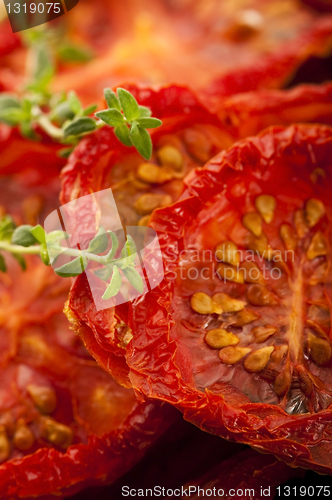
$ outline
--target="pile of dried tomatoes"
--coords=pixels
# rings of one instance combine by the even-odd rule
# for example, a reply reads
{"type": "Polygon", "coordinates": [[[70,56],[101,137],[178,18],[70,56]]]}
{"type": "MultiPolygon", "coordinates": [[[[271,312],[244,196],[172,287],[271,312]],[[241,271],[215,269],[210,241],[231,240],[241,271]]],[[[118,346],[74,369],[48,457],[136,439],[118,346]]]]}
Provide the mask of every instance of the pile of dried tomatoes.
{"type": "MultiPolygon", "coordinates": [[[[86,272],[73,279],[62,279],[32,255],[23,271],[15,258],[9,258],[7,273],[0,273],[0,497],[5,499],[54,498],[119,498],[126,496],[201,498],[199,493],[226,498],[271,498],[287,493],[286,481],[328,484],[332,469],[331,413],[332,409],[332,202],[332,79],[329,67],[332,47],[332,5],[328,0],[299,2],[284,0],[242,2],[191,0],[144,2],[103,0],[98,6],[89,0],[52,24],[70,40],[90,46],[95,56],[82,65],[58,59],[53,90],[75,90],[85,104],[94,99],[103,107],[101,89],[121,84],[163,124],[150,132],[154,150],[149,162],[119,142],[111,128],[104,127],[82,139],[66,161],[58,155],[61,148],[38,130],[38,139],[22,137],[20,131],[0,122],[0,225],[10,215],[15,224],[42,224],[46,216],[61,205],[110,188],[123,226],[150,227],[157,233],[163,270],[159,284],[134,300],[100,310],[95,303],[86,272]],[[313,73],[313,68],[320,68],[312,79],[300,76],[313,73]]],[[[5,22],[0,37],[0,93],[21,91],[27,50],[23,36],[11,34],[5,22]]],[[[85,227],[91,223],[91,214],[82,211],[76,236],[84,238],[85,227]]],[[[148,255],[148,264],[153,268],[154,256],[148,255]]]]}

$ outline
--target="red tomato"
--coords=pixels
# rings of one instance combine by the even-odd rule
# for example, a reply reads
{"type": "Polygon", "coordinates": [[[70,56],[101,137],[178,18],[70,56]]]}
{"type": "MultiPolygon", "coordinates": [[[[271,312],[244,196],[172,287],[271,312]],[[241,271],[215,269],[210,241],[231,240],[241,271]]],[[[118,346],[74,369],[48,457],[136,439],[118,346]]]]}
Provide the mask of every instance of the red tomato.
{"type": "MultiPolygon", "coordinates": [[[[276,486],[296,478],[302,478],[298,484],[306,484],[304,479],[305,473],[304,469],[292,468],[278,460],[272,455],[263,455],[242,445],[225,441],[218,437],[202,432],[197,428],[183,420],[170,428],[159,441],[158,445],[149,451],[144,459],[114,485],[100,489],[95,494],[101,500],[106,500],[110,498],[120,498],[129,487],[133,496],[158,498],[158,490],[153,491],[156,486],[160,489],[164,487],[164,498],[192,498],[196,499],[205,497],[260,500],[263,498],[274,499],[276,494],[276,486]],[[149,493],[148,489],[152,489],[153,493],[149,493]]],[[[94,490],[88,490],[85,497],[74,497],[79,500],[93,495],[94,490]]],[[[317,475],[317,484],[324,484],[324,478],[317,475]]],[[[285,491],[281,485],[281,492],[285,491]]]]}
{"type": "MultiPolygon", "coordinates": [[[[145,90],[137,91],[133,85],[130,89],[141,103],[151,107],[154,115],[163,119],[163,125],[153,137],[155,155],[151,162],[151,167],[159,165],[156,171],[167,170],[168,166],[160,162],[160,152],[166,146],[175,146],[182,156],[184,163],[183,169],[187,174],[196,166],[201,166],[204,162],[218,147],[223,149],[247,132],[256,133],[274,121],[281,124],[290,123],[297,118],[317,121],[317,116],[329,120],[331,90],[329,85],[318,87],[304,86],[297,91],[264,91],[260,102],[260,92],[240,95],[228,99],[218,110],[219,120],[200,105],[195,96],[187,90],[177,87],[169,87],[156,92],[145,90]],[[190,114],[185,113],[187,103],[190,103],[190,114]]],[[[140,158],[115,140],[111,131],[104,129],[83,141],[71,157],[62,174],[62,201],[66,203],[76,198],[101,189],[112,187],[117,206],[124,223],[130,225],[148,223],[150,215],[142,216],[137,213],[137,201],[149,193],[166,195],[171,194],[173,202],[180,196],[184,188],[183,180],[179,178],[158,183],[152,181],[151,177],[144,177],[145,185],[141,181],[140,158]]],[[[124,358],[125,348],[131,337],[131,332],[128,326],[128,304],[117,307],[114,313],[109,311],[96,311],[86,278],[80,275],[76,280],[70,295],[69,307],[89,329],[79,329],[79,332],[91,353],[105,369],[112,373],[120,383],[129,387],[128,370],[124,358]],[[116,322],[114,327],[114,315],[116,322]]],[[[184,176],[180,171],[176,171],[176,175],[184,176]]]]}
{"type": "Polygon", "coordinates": [[[292,469],[282,462],[270,455],[262,455],[253,450],[246,450],[237,453],[230,458],[216,465],[207,473],[202,477],[187,484],[188,489],[190,485],[197,490],[192,489],[193,493],[191,498],[195,500],[202,498],[202,489],[207,496],[211,496],[210,491],[215,491],[226,500],[231,500],[235,498],[238,500],[245,500],[249,497],[253,500],[258,500],[265,498],[272,500],[280,495],[284,492],[283,488],[277,492],[276,487],[291,479],[304,476],[304,471],[299,469],[292,469]]]}
{"type": "Polygon", "coordinates": [[[18,34],[12,32],[9,21],[0,21],[0,57],[6,56],[12,52],[16,48],[21,46],[21,42],[20,38],[18,34]]]}
{"type": "Polygon", "coordinates": [[[332,84],[328,82],[322,85],[301,85],[289,90],[262,90],[239,94],[223,99],[215,98],[213,108],[225,126],[237,140],[256,134],[265,128],[272,125],[281,125],[286,126],[292,123],[311,122],[332,125],[332,84]]]}
{"type": "Polygon", "coordinates": [[[142,0],[138,3],[131,0],[126,0],[120,4],[116,2],[103,2],[101,7],[97,9],[94,2],[81,3],[68,14],[69,32],[78,39],[88,40],[95,48],[99,56],[84,66],[68,68],[57,80],[54,89],[70,88],[74,81],[75,88],[86,101],[98,99],[104,87],[116,85],[121,81],[132,81],[150,85],[155,84],[175,83],[189,85],[196,90],[207,88],[209,93],[227,95],[258,88],[280,88],[310,55],[327,55],[331,47],[332,17],[328,14],[320,15],[295,0],[274,0],[267,3],[256,0],[227,1],[183,0],[172,2],[164,0],[142,0]]]}
{"type": "MultiPolygon", "coordinates": [[[[67,496],[91,484],[110,484],[144,456],[146,450],[174,420],[176,415],[159,404],[137,402],[133,391],[121,387],[96,364],[69,326],[63,311],[71,282],[58,277],[36,257],[27,259],[27,271],[23,272],[16,261],[3,252],[8,268],[7,273],[0,273],[0,371],[1,375],[0,404],[0,497],[4,499],[35,497],[47,499],[56,495],[67,496]]],[[[55,148],[36,143],[36,149],[21,157],[21,162],[13,163],[14,175],[0,176],[1,218],[4,212],[13,214],[17,222],[32,223],[43,222],[46,215],[58,206],[59,179],[52,169],[47,170],[47,163],[39,164],[40,158],[51,158],[55,148]],[[46,169],[42,179],[41,169],[46,169]]],[[[22,151],[28,152],[22,139],[22,151]]]]}
{"type": "Polygon", "coordinates": [[[196,171],[180,201],[153,214],[150,225],[158,231],[166,272],[163,284],[133,302],[129,324],[133,337],[127,348],[126,360],[130,368],[130,379],[137,392],[151,398],[170,402],[183,411],[185,418],[205,430],[273,454],[290,464],[330,474],[332,470],[329,430],[332,398],[331,369],[332,364],[331,329],[331,223],[332,129],[323,126],[295,125],[288,128],[272,128],[255,137],[236,143],[233,147],[215,157],[204,169],[196,171]]]}
{"type": "MultiPolygon", "coordinates": [[[[62,173],[62,202],[67,203],[76,198],[111,187],[123,224],[127,226],[146,225],[154,208],[168,204],[178,199],[184,188],[183,179],[193,168],[201,166],[218,151],[232,144],[234,139],[222,126],[220,120],[204,107],[193,92],[183,87],[171,86],[155,91],[132,86],[128,88],[135,96],[140,104],[151,107],[153,115],[163,120],[163,126],[152,133],[154,152],[150,163],[144,162],[138,153],[120,144],[110,128],[104,128],[83,140],[74,151],[62,173]]],[[[90,351],[100,364],[122,383],[131,386],[126,374],[128,370],[124,361],[124,349],[130,338],[130,332],[127,326],[128,304],[117,307],[115,311],[106,310],[97,312],[90,291],[86,276],[79,276],[76,281],[71,296],[69,307],[80,320],[90,328],[77,329],[90,351]],[[117,325],[114,329],[114,316],[117,325]]],[[[85,225],[92,215],[79,213],[85,225]]]]}
{"type": "MultiPolygon", "coordinates": [[[[259,88],[278,88],[284,85],[300,65],[312,55],[326,56],[331,50],[332,16],[328,14],[320,14],[295,0],[274,0],[267,3],[256,0],[227,1],[183,0],[172,2],[164,0],[142,0],[138,2],[131,0],[124,0],[121,4],[105,0],[97,4],[92,1],[82,1],[68,13],[52,23],[54,45],[61,48],[62,42],[91,47],[96,57],[83,64],[62,62],[55,49],[58,71],[53,86],[53,90],[75,89],[86,104],[101,99],[103,88],[115,85],[122,81],[132,81],[144,84],[157,84],[174,83],[190,85],[196,90],[206,88],[209,94],[222,93],[227,95],[259,88]]],[[[19,48],[2,61],[4,89],[10,90],[19,86],[26,70],[26,50],[19,48]]]]}

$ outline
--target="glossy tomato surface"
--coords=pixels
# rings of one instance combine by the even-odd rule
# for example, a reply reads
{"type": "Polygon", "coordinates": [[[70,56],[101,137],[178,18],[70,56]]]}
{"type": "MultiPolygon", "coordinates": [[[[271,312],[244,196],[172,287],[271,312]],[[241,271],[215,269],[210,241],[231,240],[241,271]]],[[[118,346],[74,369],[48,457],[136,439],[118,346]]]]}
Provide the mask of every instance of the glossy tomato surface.
{"type": "MultiPolygon", "coordinates": [[[[332,20],[331,14],[317,12],[295,0],[275,0],[268,2],[257,0],[224,1],[186,0],[174,1],[164,0],[125,0],[121,3],[105,0],[96,3],[90,0],[82,0],[72,10],[62,17],[47,24],[45,40],[52,52],[57,65],[57,74],[52,85],[53,91],[76,90],[85,103],[100,101],[103,88],[115,85],[122,81],[127,81],[150,85],[172,83],[191,85],[195,89],[206,89],[208,95],[220,94],[227,95],[259,88],[279,88],[284,85],[300,65],[312,55],[326,56],[331,50],[332,20]],[[94,55],[91,59],[75,60],[61,56],[65,49],[73,46],[83,49],[83,53],[94,55]]],[[[17,47],[1,60],[0,80],[5,90],[19,88],[25,78],[27,55],[26,47],[17,47]]]]}
{"type": "MultiPolygon", "coordinates": [[[[62,172],[62,187],[61,200],[63,204],[104,189],[111,188],[122,223],[126,226],[146,226],[155,207],[167,205],[178,199],[184,188],[183,178],[195,167],[203,166],[205,162],[220,150],[230,146],[234,140],[222,125],[220,120],[203,106],[195,94],[187,88],[175,86],[166,87],[157,91],[130,86],[129,90],[134,94],[140,104],[151,107],[153,115],[163,120],[162,127],[151,132],[154,148],[152,159],[147,163],[135,150],[126,147],[119,143],[111,129],[106,127],[86,138],[78,145],[62,172]]],[[[69,303],[68,313],[73,312],[78,321],[73,323],[90,351],[102,366],[125,385],[131,386],[127,376],[128,370],[124,360],[125,345],[130,339],[131,334],[127,324],[128,304],[117,307],[115,311],[110,309],[97,311],[92,298],[88,282],[85,276],[79,276],[74,284],[69,303]]],[[[89,212],[80,211],[81,231],[88,225],[93,228],[95,224],[89,212]]]]}
{"type": "MultiPolygon", "coordinates": [[[[320,119],[330,120],[331,85],[327,84],[322,86],[303,86],[291,91],[269,91],[239,94],[220,103],[216,117],[208,112],[193,94],[184,88],[170,86],[157,92],[129,87],[139,101],[152,108],[153,114],[163,119],[163,125],[153,138],[154,146],[154,156],[148,164],[119,144],[107,129],[84,140],[71,157],[62,174],[62,202],[66,203],[91,192],[112,187],[115,200],[124,224],[147,224],[151,214],[144,215],[136,212],[142,208],[148,212],[146,195],[170,195],[167,202],[174,201],[182,194],[185,186],[183,176],[195,167],[203,166],[205,161],[218,147],[223,149],[248,132],[255,134],[272,123],[289,124],[298,119],[316,122],[320,119]],[[161,177],[145,176],[148,171],[156,171],[161,177]],[[168,155],[172,152],[173,163],[167,163],[168,155]],[[167,179],[167,174],[173,170],[174,179],[167,179]],[[178,157],[184,163],[176,163],[178,157]],[[143,183],[141,176],[145,174],[143,183]]],[[[123,384],[129,387],[128,368],[124,360],[125,348],[132,334],[128,324],[128,305],[118,306],[114,312],[109,310],[97,312],[93,302],[87,279],[81,275],[76,280],[70,295],[69,307],[80,319],[80,326],[76,325],[89,350],[102,366],[109,371],[123,384]],[[81,325],[87,325],[89,329],[84,329],[81,325]]],[[[90,218],[90,214],[84,214],[81,219],[86,223],[90,218]]]]}
{"type": "MultiPolygon", "coordinates": [[[[91,357],[77,336],[70,328],[63,311],[70,287],[70,280],[62,279],[36,257],[27,258],[27,269],[24,273],[18,263],[5,252],[1,252],[7,264],[7,271],[0,274],[0,367],[1,377],[0,402],[0,498],[52,498],[56,495],[67,496],[91,484],[110,484],[143,457],[150,444],[155,441],[175,418],[174,412],[169,413],[161,404],[137,402],[133,391],[119,386],[91,357]]],[[[39,160],[53,156],[54,148],[47,149],[43,144],[36,144],[35,150],[24,149],[24,139],[21,151],[30,153],[18,163],[13,162],[13,175],[8,175],[10,163],[6,167],[6,175],[0,176],[0,221],[5,214],[10,214],[17,224],[43,224],[46,215],[58,206],[59,180],[57,174],[39,160]]]]}
{"type": "Polygon", "coordinates": [[[286,126],[294,123],[311,122],[332,125],[332,84],[328,82],[320,85],[300,85],[288,90],[262,90],[238,94],[225,99],[219,99],[219,103],[215,102],[214,110],[224,125],[237,140],[256,134],[268,126],[279,125],[286,126]]]}
{"type": "MultiPolygon", "coordinates": [[[[304,479],[305,471],[298,468],[291,468],[271,455],[263,455],[240,444],[228,442],[216,436],[202,432],[195,426],[182,420],[170,427],[156,444],[150,448],[145,457],[131,470],[112,485],[108,487],[101,487],[93,490],[89,489],[76,495],[74,500],[81,500],[93,495],[100,500],[107,500],[111,498],[121,498],[129,488],[131,496],[156,498],[161,497],[164,491],[164,497],[169,499],[184,498],[199,498],[211,496],[229,498],[248,498],[260,500],[264,489],[264,498],[274,499],[276,493],[275,486],[287,481],[298,480],[301,485],[306,484],[304,479]]],[[[317,475],[318,484],[322,484],[327,479],[317,475]]]]}
{"type": "Polygon", "coordinates": [[[278,88],[284,84],[300,64],[313,54],[326,55],[331,48],[332,23],[330,14],[321,14],[294,0],[275,0],[268,2],[253,0],[248,1],[190,0],[171,1],[165,0],[142,0],[138,2],[126,0],[122,3],[103,1],[97,10],[94,2],[83,2],[68,14],[66,20],[68,27],[76,37],[88,40],[96,50],[99,57],[91,61],[84,67],[72,67],[57,79],[55,88],[60,89],[73,85],[85,99],[97,99],[104,87],[116,85],[121,81],[131,81],[143,84],[155,84],[176,83],[189,85],[196,90],[206,88],[208,93],[229,95],[241,91],[259,88],[278,88]]]}
{"type": "Polygon", "coordinates": [[[332,470],[330,454],[331,380],[331,204],[330,197],[332,166],[331,162],[332,130],[323,126],[295,125],[285,129],[272,128],[255,137],[244,140],[217,156],[204,168],[193,173],[186,191],[178,202],[153,214],[150,224],[158,233],[166,269],[165,278],[161,285],[133,303],[131,311],[132,340],[127,346],[127,362],[130,367],[130,379],[137,392],[148,397],[170,402],[183,411],[185,418],[206,430],[274,454],[288,463],[328,473],[332,470]]]}

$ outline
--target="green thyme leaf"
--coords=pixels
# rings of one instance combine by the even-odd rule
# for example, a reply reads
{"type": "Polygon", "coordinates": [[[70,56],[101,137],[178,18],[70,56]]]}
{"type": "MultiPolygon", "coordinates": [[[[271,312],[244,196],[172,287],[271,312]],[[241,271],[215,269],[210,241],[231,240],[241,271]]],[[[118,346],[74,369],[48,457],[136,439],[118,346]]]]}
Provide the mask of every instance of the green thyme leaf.
{"type": "Polygon", "coordinates": [[[106,300],[116,295],[119,291],[121,287],[122,281],[121,275],[119,270],[117,266],[114,266],[111,281],[102,297],[102,299],[106,300]]]}
{"type": "Polygon", "coordinates": [[[43,44],[37,44],[37,43],[33,45],[35,59],[34,64],[33,78],[33,82],[28,85],[28,89],[40,92],[45,92],[47,87],[51,80],[54,74],[55,70],[53,59],[50,52],[47,47],[43,44]]]}
{"type": "Polygon", "coordinates": [[[139,105],[139,118],[147,118],[151,117],[152,113],[150,109],[149,108],[145,106],[139,105]]]}
{"type": "Polygon", "coordinates": [[[122,125],[124,121],[124,117],[122,113],[113,107],[112,109],[105,110],[95,113],[95,117],[96,116],[104,122],[109,125],[113,127],[121,126],[122,125]]]}
{"type": "Polygon", "coordinates": [[[56,230],[46,234],[46,240],[47,244],[60,241],[63,239],[68,239],[69,235],[65,232],[60,230],[56,230]]]}
{"type": "Polygon", "coordinates": [[[55,121],[62,125],[66,120],[71,120],[74,118],[75,114],[72,110],[70,106],[68,101],[64,101],[66,102],[62,102],[55,106],[51,113],[50,117],[51,121],[55,121]]]}
{"type": "Polygon", "coordinates": [[[108,245],[108,236],[104,228],[100,227],[97,234],[91,241],[88,248],[88,252],[95,254],[99,254],[103,252],[107,249],[108,245]]]}
{"type": "Polygon", "coordinates": [[[7,125],[14,126],[18,125],[19,123],[23,121],[26,116],[25,112],[20,108],[14,107],[12,108],[7,108],[0,110],[0,122],[6,123],[7,125]]]}
{"type": "Polygon", "coordinates": [[[15,245],[19,245],[25,247],[29,247],[37,243],[38,242],[37,240],[31,232],[32,228],[33,229],[31,225],[21,225],[15,229],[12,236],[11,243],[15,245]]]}
{"type": "Polygon", "coordinates": [[[65,137],[72,136],[77,136],[90,132],[94,131],[97,127],[96,123],[92,118],[86,117],[81,117],[74,120],[70,123],[64,128],[64,135],[65,137]]]}
{"type": "Polygon", "coordinates": [[[142,294],[144,290],[144,284],[142,279],[139,273],[132,267],[128,267],[122,270],[124,274],[130,283],[138,292],[142,294]]]}
{"type": "Polygon", "coordinates": [[[131,127],[129,135],[133,144],[139,153],[147,160],[151,159],[152,151],[152,142],[149,134],[146,129],[142,127],[135,122],[134,122],[131,127]]]}
{"type": "Polygon", "coordinates": [[[149,118],[151,117],[145,118],[146,117],[137,119],[137,123],[141,126],[147,129],[156,128],[162,125],[162,121],[156,118],[149,118]]]}
{"type": "Polygon", "coordinates": [[[107,88],[105,89],[104,90],[104,95],[108,108],[114,108],[120,111],[121,111],[121,107],[120,102],[117,96],[111,89],[107,88]]]}
{"type": "Polygon", "coordinates": [[[137,253],[136,245],[131,235],[127,234],[126,242],[123,248],[121,253],[121,257],[125,257],[133,255],[137,253]]]}
{"type": "Polygon", "coordinates": [[[62,158],[68,158],[72,152],[74,148],[73,147],[70,147],[66,148],[62,148],[59,152],[58,150],[58,155],[62,158]]]}
{"type": "Polygon", "coordinates": [[[95,275],[100,279],[108,282],[113,272],[113,265],[107,265],[95,271],[94,272],[95,275]]]}
{"type": "Polygon", "coordinates": [[[81,103],[76,94],[76,92],[72,91],[71,90],[68,94],[68,104],[72,112],[76,115],[80,114],[82,111],[82,107],[81,103]]]}
{"type": "Polygon", "coordinates": [[[25,259],[19,254],[17,253],[12,253],[12,255],[19,264],[23,271],[25,271],[27,267],[25,259]]]}
{"type": "Polygon", "coordinates": [[[95,112],[95,111],[98,107],[98,105],[96,104],[92,104],[94,105],[91,105],[87,107],[83,110],[83,115],[86,116],[87,116],[95,112]]]}
{"type": "Polygon", "coordinates": [[[6,263],[4,258],[0,253],[0,271],[2,272],[6,272],[7,270],[7,268],[6,263]]]}
{"type": "Polygon", "coordinates": [[[109,252],[106,256],[105,258],[105,262],[108,263],[112,260],[117,250],[119,243],[118,239],[114,232],[110,231],[107,231],[111,239],[112,243],[112,245],[111,249],[109,252]]]}
{"type": "Polygon", "coordinates": [[[45,265],[49,266],[50,264],[50,258],[49,256],[47,247],[45,243],[42,243],[40,249],[40,255],[41,259],[45,265]]]}
{"type": "Polygon", "coordinates": [[[130,138],[129,134],[129,130],[127,126],[128,125],[122,124],[124,125],[119,126],[114,129],[114,132],[119,141],[123,144],[128,147],[131,147],[133,144],[130,138]]]}
{"type": "Polygon", "coordinates": [[[24,111],[27,116],[27,117],[31,118],[31,113],[33,105],[33,102],[29,99],[25,97],[24,97],[21,102],[21,106],[23,111],[24,111]]]}
{"type": "Polygon", "coordinates": [[[121,259],[125,259],[122,265],[121,264],[121,269],[124,269],[130,266],[134,265],[136,259],[137,253],[137,251],[135,243],[133,239],[130,235],[127,235],[127,239],[125,244],[121,252],[121,259]]]}
{"type": "Polygon", "coordinates": [[[33,131],[32,125],[30,120],[24,120],[19,124],[19,128],[22,136],[28,138],[32,139],[36,139],[38,137],[34,130],[33,131]]]}
{"type": "Polygon", "coordinates": [[[83,273],[85,270],[87,266],[88,262],[85,256],[81,255],[82,256],[79,256],[73,260],[65,264],[59,268],[55,269],[55,273],[61,277],[74,277],[79,275],[83,273]]]}
{"type": "Polygon", "coordinates": [[[60,60],[64,62],[72,62],[81,63],[86,62],[92,59],[93,55],[92,51],[88,48],[82,47],[68,43],[67,43],[60,46],[60,47],[57,51],[57,55],[60,60]]]}
{"type": "Polygon", "coordinates": [[[1,95],[0,93],[0,110],[8,109],[13,108],[20,108],[21,106],[19,101],[15,95],[13,94],[6,93],[2,93],[1,95]]]}
{"type": "Polygon", "coordinates": [[[47,243],[46,242],[46,234],[44,229],[41,225],[37,225],[31,229],[31,233],[37,241],[41,244],[47,243]]]}
{"type": "Polygon", "coordinates": [[[12,235],[16,227],[13,220],[10,216],[6,215],[0,219],[0,241],[3,241],[10,242],[11,240],[12,235]]]}
{"type": "Polygon", "coordinates": [[[135,98],[126,90],[122,88],[117,88],[117,92],[123,112],[128,121],[131,121],[136,119],[139,115],[139,107],[137,102],[135,98]]]}

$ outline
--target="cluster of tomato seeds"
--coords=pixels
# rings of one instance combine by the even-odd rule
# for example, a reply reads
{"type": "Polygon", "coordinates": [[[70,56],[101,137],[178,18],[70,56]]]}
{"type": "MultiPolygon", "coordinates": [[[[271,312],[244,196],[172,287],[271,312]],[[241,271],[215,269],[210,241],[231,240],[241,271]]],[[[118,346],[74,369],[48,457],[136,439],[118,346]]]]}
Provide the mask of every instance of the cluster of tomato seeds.
{"type": "Polygon", "coordinates": [[[152,159],[148,162],[140,162],[138,157],[133,158],[129,156],[128,160],[114,165],[108,175],[108,187],[111,186],[115,201],[124,225],[148,226],[151,214],[154,210],[168,206],[178,199],[184,188],[183,179],[194,167],[201,166],[218,150],[215,146],[222,147],[231,139],[219,137],[216,127],[208,126],[205,132],[202,127],[198,126],[193,128],[188,128],[176,134],[167,134],[160,139],[154,149],[152,159]]]}
{"type": "Polygon", "coordinates": [[[190,299],[192,309],[199,314],[218,314],[221,322],[220,327],[211,329],[205,333],[204,340],[210,348],[219,350],[219,360],[227,366],[242,362],[245,370],[250,373],[258,373],[272,385],[275,394],[281,399],[287,413],[316,412],[329,406],[332,401],[332,391],[324,389],[319,370],[330,365],[332,354],[329,332],[331,325],[329,309],[322,287],[329,270],[327,259],[329,251],[327,238],[324,233],[327,224],[325,207],[321,200],[312,198],[308,200],[303,208],[295,211],[292,216],[292,222],[282,223],[279,232],[286,254],[281,258],[279,251],[275,251],[264,232],[264,225],[272,222],[277,206],[276,199],[269,195],[261,195],[255,198],[256,211],[247,212],[242,218],[242,224],[248,232],[246,248],[240,249],[233,241],[222,241],[215,247],[215,257],[218,264],[218,275],[221,280],[238,284],[237,288],[233,288],[234,296],[218,292],[210,296],[203,292],[196,292],[190,299]],[[277,308],[275,325],[261,320],[262,312],[258,308],[277,308]],[[256,263],[249,255],[259,257],[268,276],[264,276],[256,263]],[[245,336],[237,334],[245,329],[245,336]],[[244,254],[247,260],[241,260],[244,254]]]}

